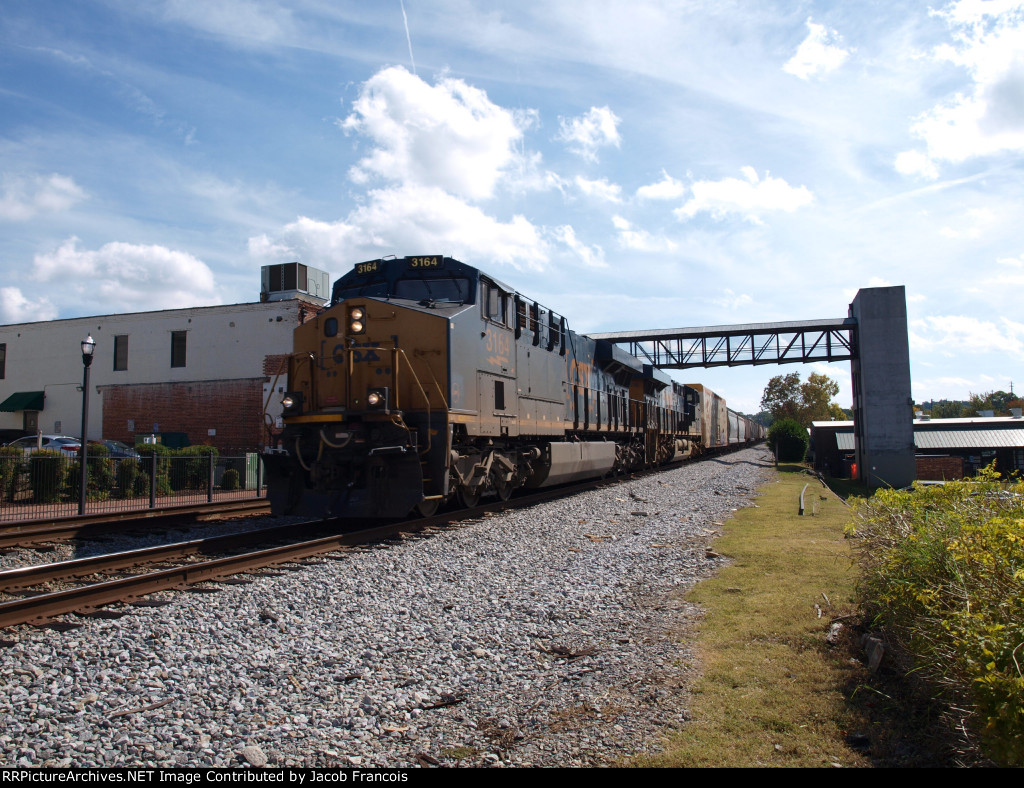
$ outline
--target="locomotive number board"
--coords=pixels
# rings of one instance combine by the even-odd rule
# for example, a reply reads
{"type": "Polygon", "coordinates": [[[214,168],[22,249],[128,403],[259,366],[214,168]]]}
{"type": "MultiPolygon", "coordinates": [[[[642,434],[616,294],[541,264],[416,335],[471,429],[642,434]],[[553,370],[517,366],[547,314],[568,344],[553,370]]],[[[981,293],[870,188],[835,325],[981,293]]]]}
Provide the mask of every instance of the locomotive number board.
{"type": "Polygon", "coordinates": [[[356,264],[354,268],[355,273],[359,275],[365,275],[375,273],[381,270],[382,261],[378,259],[356,264]]]}
{"type": "Polygon", "coordinates": [[[421,256],[419,257],[409,257],[405,258],[409,269],[435,269],[442,268],[444,259],[443,256],[421,256]]]}

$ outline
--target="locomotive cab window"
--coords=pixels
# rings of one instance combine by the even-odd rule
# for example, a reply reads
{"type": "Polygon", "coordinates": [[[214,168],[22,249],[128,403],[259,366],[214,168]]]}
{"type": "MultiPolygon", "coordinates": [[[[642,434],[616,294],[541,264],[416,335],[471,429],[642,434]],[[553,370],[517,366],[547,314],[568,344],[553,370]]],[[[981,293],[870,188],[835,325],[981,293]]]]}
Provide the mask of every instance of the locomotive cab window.
{"type": "Polygon", "coordinates": [[[469,303],[470,286],[469,279],[449,275],[444,277],[435,276],[407,278],[396,280],[394,288],[394,297],[418,301],[448,302],[457,303],[469,303]]]}
{"type": "Polygon", "coordinates": [[[481,303],[484,318],[507,326],[507,310],[508,294],[492,283],[485,281],[481,281],[481,303]]]}

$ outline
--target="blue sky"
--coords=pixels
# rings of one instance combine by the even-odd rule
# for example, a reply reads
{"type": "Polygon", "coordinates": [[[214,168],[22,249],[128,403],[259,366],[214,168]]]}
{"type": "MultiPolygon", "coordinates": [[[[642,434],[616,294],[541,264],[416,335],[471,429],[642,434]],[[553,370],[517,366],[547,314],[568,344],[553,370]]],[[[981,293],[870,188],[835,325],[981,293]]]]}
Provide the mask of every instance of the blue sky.
{"type": "MultiPolygon", "coordinates": [[[[523,2],[465,0],[354,2],[335,0],[5,0],[0,34],[0,323],[257,300],[260,265],[297,259],[338,276],[356,262],[382,255],[447,254],[474,264],[565,315],[577,331],[606,331],[842,317],[859,287],[907,286],[914,395],[919,400],[1024,386],[1024,0],[936,2],[672,2],[668,0],[523,2]]],[[[848,364],[688,371],[676,377],[710,384],[740,410],[755,412],[767,378],[789,371],[827,371],[841,384],[840,405],[850,405],[848,364]]]]}

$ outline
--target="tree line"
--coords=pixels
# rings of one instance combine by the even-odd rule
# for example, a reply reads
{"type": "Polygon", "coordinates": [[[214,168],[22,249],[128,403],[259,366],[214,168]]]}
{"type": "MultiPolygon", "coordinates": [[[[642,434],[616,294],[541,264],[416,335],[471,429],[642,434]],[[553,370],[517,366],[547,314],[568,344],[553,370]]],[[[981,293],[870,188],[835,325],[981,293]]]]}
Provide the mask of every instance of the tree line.
{"type": "Polygon", "coordinates": [[[980,394],[971,393],[968,400],[964,401],[937,400],[925,401],[915,405],[915,409],[922,411],[934,419],[955,418],[972,418],[977,417],[981,411],[992,411],[995,416],[1011,416],[1010,408],[1022,408],[1022,400],[1016,393],[998,390],[980,394]]]}
{"type": "MultiPolygon", "coordinates": [[[[766,427],[782,419],[792,420],[808,429],[813,421],[852,420],[852,411],[844,409],[834,400],[839,391],[838,383],[826,375],[812,372],[806,381],[802,381],[798,372],[772,377],[765,388],[761,401],[761,412],[753,417],[766,427]]],[[[1012,408],[1022,408],[1022,400],[1016,393],[998,390],[980,394],[971,393],[967,401],[934,400],[915,403],[914,407],[935,419],[958,418],[976,418],[982,411],[992,411],[994,416],[1010,416],[1012,408]]]]}

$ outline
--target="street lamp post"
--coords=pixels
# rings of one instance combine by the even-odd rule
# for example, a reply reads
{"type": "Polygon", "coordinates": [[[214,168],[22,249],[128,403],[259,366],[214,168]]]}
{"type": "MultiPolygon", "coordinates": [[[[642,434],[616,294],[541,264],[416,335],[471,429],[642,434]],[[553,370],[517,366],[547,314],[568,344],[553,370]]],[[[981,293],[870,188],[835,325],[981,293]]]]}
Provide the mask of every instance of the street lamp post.
{"type": "Polygon", "coordinates": [[[84,369],[83,378],[83,396],[80,458],[81,466],[79,505],[78,511],[79,515],[84,515],[85,511],[87,484],[87,461],[88,457],[87,446],[89,389],[90,368],[96,344],[90,334],[81,343],[82,360],[84,369]]]}

